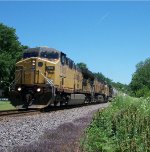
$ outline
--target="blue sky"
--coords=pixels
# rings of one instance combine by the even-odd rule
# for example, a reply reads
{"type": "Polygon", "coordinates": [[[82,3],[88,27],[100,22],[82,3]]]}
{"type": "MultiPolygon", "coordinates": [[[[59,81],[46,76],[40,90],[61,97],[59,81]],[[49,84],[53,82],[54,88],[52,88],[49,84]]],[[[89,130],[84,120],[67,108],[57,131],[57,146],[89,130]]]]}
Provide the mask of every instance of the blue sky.
{"type": "Polygon", "coordinates": [[[106,76],[110,78],[114,81],[129,84],[132,76],[135,70],[135,65],[142,60],[144,60],[150,56],[150,2],[97,2],[75,2],[0,2],[0,22],[4,23],[4,24],[15,28],[20,41],[24,45],[28,45],[29,47],[44,46],[48,46],[65,52],[69,57],[75,61],[75,63],[82,62],[86,63],[89,69],[94,72],[102,72],[106,76]]]}

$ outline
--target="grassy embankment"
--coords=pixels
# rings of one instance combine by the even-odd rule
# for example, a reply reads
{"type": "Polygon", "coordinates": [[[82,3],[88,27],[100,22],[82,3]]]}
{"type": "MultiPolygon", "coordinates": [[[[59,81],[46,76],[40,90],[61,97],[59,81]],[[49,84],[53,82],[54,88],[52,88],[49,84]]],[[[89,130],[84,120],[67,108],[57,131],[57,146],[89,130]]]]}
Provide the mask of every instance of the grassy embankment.
{"type": "Polygon", "coordinates": [[[86,133],[84,139],[81,140],[81,146],[83,151],[90,152],[145,152],[150,152],[150,98],[148,99],[140,99],[128,97],[125,97],[119,96],[111,103],[109,107],[98,112],[95,116],[91,124],[88,129],[87,127],[86,133]]]}
{"type": "Polygon", "coordinates": [[[9,101],[0,101],[0,111],[3,110],[9,110],[14,109],[16,108],[12,106],[9,101]]]}

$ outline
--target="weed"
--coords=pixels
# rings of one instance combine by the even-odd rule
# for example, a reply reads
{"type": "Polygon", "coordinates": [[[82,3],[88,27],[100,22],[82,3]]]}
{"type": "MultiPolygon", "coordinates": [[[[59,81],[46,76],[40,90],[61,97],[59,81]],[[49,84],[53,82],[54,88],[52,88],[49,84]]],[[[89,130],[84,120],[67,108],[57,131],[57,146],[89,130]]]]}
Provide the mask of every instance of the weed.
{"type": "Polygon", "coordinates": [[[141,151],[145,152],[149,152],[150,150],[150,128],[149,130],[150,122],[150,100],[149,98],[145,99],[143,98],[137,99],[139,98],[133,98],[126,96],[127,97],[122,96],[118,96],[110,105],[109,107],[98,112],[93,119],[91,125],[87,128],[85,137],[81,141],[81,143],[83,151],[96,152],[117,152],[126,151],[141,152],[141,151]]]}

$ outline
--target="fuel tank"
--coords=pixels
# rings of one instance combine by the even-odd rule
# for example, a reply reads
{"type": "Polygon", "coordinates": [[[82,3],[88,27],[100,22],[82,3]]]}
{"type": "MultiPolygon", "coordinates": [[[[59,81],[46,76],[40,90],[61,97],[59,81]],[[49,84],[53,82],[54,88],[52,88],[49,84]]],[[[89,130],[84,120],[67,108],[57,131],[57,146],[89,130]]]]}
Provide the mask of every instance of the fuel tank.
{"type": "Polygon", "coordinates": [[[71,97],[68,103],[68,105],[75,105],[84,104],[85,100],[85,95],[83,94],[71,94],[71,97]]]}

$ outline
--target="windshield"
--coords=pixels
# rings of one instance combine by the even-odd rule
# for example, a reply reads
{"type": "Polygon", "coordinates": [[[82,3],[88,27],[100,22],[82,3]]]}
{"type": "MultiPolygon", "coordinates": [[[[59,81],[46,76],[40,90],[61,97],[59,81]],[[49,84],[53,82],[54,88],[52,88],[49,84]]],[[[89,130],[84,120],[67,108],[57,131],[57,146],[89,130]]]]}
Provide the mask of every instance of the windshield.
{"type": "Polygon", "coordinates": [[[37,57],[38,56],[38,52],[24,52],[23,54],[23,58],[24,58],[37,57]]]}
{"type": "Polygon", "coordinates": [[[43,51],[45,52],[41,52],[40,57],[44,58],[53,59],[58,59],[59,58],[59,54],[56,52],[49,52],[43,51]]]}

